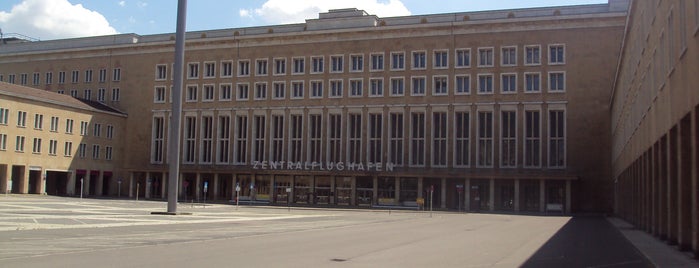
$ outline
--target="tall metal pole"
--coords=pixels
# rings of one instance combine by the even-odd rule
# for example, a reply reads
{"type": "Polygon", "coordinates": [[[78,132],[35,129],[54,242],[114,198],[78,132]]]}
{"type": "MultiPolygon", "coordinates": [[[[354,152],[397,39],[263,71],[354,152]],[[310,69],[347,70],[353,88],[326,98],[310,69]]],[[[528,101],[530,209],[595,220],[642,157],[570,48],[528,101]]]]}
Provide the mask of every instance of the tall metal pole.
{"type": "Polygon", "coordinates": [[[177,208],[178,181],[180,165],[180,143],[181,121],[182,105],[181,100],[182,96],[183,72],[184,67],[183,65],[185,50],[185,40],[186,12],[187,0],[178,0],[175,52],[174,75],[174,83],[172,95],[173,96],[172,105],[172,112],[170,120],[170,139],[168,145],[169,172],[168,195],[168,204],[167,213],[177,213],[177,208]]]}

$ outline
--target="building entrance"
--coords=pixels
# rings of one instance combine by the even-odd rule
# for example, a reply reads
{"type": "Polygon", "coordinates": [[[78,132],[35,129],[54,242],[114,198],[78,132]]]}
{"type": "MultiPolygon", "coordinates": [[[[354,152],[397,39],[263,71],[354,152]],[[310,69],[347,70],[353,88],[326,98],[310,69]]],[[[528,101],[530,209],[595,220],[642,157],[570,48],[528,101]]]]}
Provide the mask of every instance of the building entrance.
{"type": "Polygon", "coordinates": [[[43,190],[42,187],[41,169],[34,169],[30,168],[28,182],[28,193],[31,194],[41,194],[43,190]]]}
{"type": "Polygon", "coordinates": [[[46,194],[48,195],[65,196],[67,193],[68,172],[50,171],[46,171],[46,194]]]}

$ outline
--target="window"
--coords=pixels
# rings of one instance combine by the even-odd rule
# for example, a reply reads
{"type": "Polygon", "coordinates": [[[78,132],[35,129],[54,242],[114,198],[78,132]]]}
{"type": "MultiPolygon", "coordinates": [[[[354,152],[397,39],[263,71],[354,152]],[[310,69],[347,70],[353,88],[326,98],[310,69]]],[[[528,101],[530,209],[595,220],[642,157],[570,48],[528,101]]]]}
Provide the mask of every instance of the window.
{"type": "Polygon", "coordinates": [[[363,115],[354,113],[349,114],[348,131],[348,138],[347,159],[349,163],[362,163],[361,155],[362,156],[362,116],[363,115]]]}
{"type": "Polygon", "coordinates": [[[95,143],[92,148],[92,158],[95,159],[99,159],[100,157],[100,145],[96,145],[95,143]]]}
{"type": "Polygon", "coordinates": [[[58,141],[56,140],[50,140],[49,143],[49,150],[48,154],[54,156],[57,154],[57,145],[58,141]]]}
{"type": "Polygon", "coordinates": [[[390,113],[389,132],[389,162],[397,166],[403,166],[404,158],[404,148],[403,144],[404,134],[404,118],[403,113],[390,113]]]}
{"type": "Polygon", "coordinates": [[[369,96],[374,97],[380,97],[384,95],[383,90],[383,78],[371,78],[370,81],[370,89],[369,96]]]}
{"type": "Polygon", "coordinates": [[[18,127],[26,127],[26,120],[27,112],[25,111],[18,111],[17,124],[18,127]]]}
{"type": "Polygon", "coordinates": [[[283,161],[284,159],[284,125],[285,119],[283,115],[272,115],[272,128],[271,132],[272,136],[271,153],[271,161],[276,162],[283,161]]]}
{"type": "Polygon", "coordinates": [[[426,52],[424,51],[413,51],[412,54],[412,69],[425,69],[426,67],[426,52]]]}
{"type": "Polygon", "coordinates": [[[34,129],[39,130],[43,129],[43,115],[41,114],[35,114],[34,123],[34,129]]]}
{"type": "Polygon", "coordinates": [[[282,75],[286,74],[286,59],[282,59],[274,59],[275,65],[275,75],[282,75]]]}
{"type": "Polygon", "coordinates": [[[70,157],[71,155],[72,157],[72,142],[67,141],[67,142],[64,143],[64,156],[70,157]]]}
{"type": "Polygon", "coordinates": [[[256,60],[256,75],[259,76],[266,76],[268,73],[268,60],[266,59],[260,59],[256,60]]]}
{"type": "Polygon", "coordinates": [[[381,113],[369,113],[368,140],[368,151],[367,149],[368,156],[367,161],[370,163],[382,163],[382,126],[383,118],[381,113]]]}
{"type": "Polygon", "coordinates": [[[74,120],[72,119],[66,119],[66,128],[65,130],[66,134],[72,134],[73,132],[73,126],[74,120]]]}
{"type": "Polygon", "coordinates": [[[312,67],[311,73],[316,74],[325,72],[324,71],[324,58],[321,56],[313,56],[315,57],[311,57],[312,65],[311,69],[312,67]]]}
{"type": "Polygon", "coordinates": [[[198,79],[199,77],[199,63],[189,63],[188,65],[187,78],[190,79],[198,79]]]}
{"type": "Polygon", "coordinates": [[[540,92],[540,74],[538,73],[525,73],[525,92],[540,92]]]}
{"type": "Polygon", "coordinates": [[[350,88],[350,97],[359,97],[363,96],[363,80],[361,79],[351,79],[349,80],[350,88]]]}
{"type": "Polygon", "coordinates": [[[514,66],[517,64],[516,57],[517,59],[516,51],[516,47],[512,46],[507,46],[509,47],[502,47],[501,50],[501,65],[506,66],[514,66]]]}
{"type": "Polygon", "coordinates": [[[186,89],[186,101],[189,102],[196,102],[198,98],[198,86],[196,85],[188,85],[186,89]]]}
{"type": "Polygon", "coordinates": [[[424,112],[411,112],[410,151],[410,166],[423,166],[425,158],[425,116],[424,112]]]}
{"type": "Polygon", "coordinates": [[[78,98],[78,91],[74,89],[73,89],[69,91],[71,92],[70,93],[71,97],[78,98]]]}
{"type": "Polygon", "coordinates": [[[447,68],[448,68],[448,51],[435,51],[434,54],[434,68],[440,69],[447,68]]]}
{"type": "Polygon", "coordinates": [[[42,139],[40,138],[34,138],[33,140],[33,144],[32,153],[36,154],[40,154],[42,146],[41,147],[42,139]]]}
{"type": "Polygon", "coordinates": [[[231,61],[222,61],[221,64],[221,77],[232,77],[232,69],[233,69],[231,61]]]}
{"type": "Polygon", "coordinates": [[[424,96],[425,94],[426,81],[425,77],[412,77],[411,80],[412,81],[411,85],[411,96],[424,96]]]}
{"type": "Polygon", "coordinates": [[[210,164],[213,160],[213,116],[201,116],[201,144],[199,149],[200,153],[199,163],[210,164]]]}
{"type": "MultiPolygon", "coordinates": [[[[35,85],[39,85],[40,83],[40,74],[38,72],[34,72],[36,73],[33,73],[33,83],[31,84],[35,85]]],[[[91,81],[91,77],[90,75],[90,79],[91,81]]],[[[91,73],[91,70],[90,71],[91,73]]]]}
{"type": "Polygon", "coordinates": [[[103,103],[105,102],[106,90],[105,88],[99,88],[98,90],[98,94],[97,101],[103,103]]]}
{"type": "Polygon", "coordinates": [[[304,85],[303,81],[292,81],[292,94],[291,98],[294,99],[302,99],[304,96],[304,85]]]}
{"type": "Polygon", "coordinates": [[[248,60],[239,60],[238,63],[239,67],[238,68],[238,76],[241,77],[249,76],[250,74],[250,61],[248,60]]]}
{"type": "Polygon", "coordinates": [[[215,90],[214,85],[203,85],[203,89],[202,90],[203,96],[202,101],[207,101],[209,102],[214,100],[215,90]]]}
{"type": "Polygon", "coordinates": [[[561,44],[551,44],[553,45],[549,45],[549,64],[565,64],[565,45],[561,44]]]}
{"type": "Polygon", "coordinates": [[[550,72],[549,75],[549,91],[552,92],[561,92],[565,91],[565,73],[563,72],[550,72]]]}
{"type": "Polygon", "coordinates": [[[228,101],[232,99],[232,85],[230,84],[220,84],[219,87],[219,100],[224,101],[228,101]]]}
{"type": "MultiPolygon", "coordinates": [[[[65,71],[60,71],[58,77],[58,83],[61,84],[65,84],[66,76],[66,75],[65,71]]],[[[10,83],[14,83],[14,81],[9,81],[10,83]]],[[[14,77],[11,74],[10,78],[14,77]]],[[[13,78],[12,80],[14,80],[13,78]]]]}
{"type": "Polygon", "coordinates": [[[524,167],[539,167],[540,165],[540,112],[535,110],[525,111],[525,119],[524,160],[524,167]]]}
{"type": "Polygon", "coordinates": [[[108,139],[112,139],[114,136],[114,129],[113,125],[107,125],[106,128],[106,138],[108,139]]]}
{"type": "Polygon", "coordinates": [[[54,116],[52,116],[50,122],[50,131],[53,132],[58,132],[59,124],[59,118],[54,116]]]}
{"type": "Polygon", "coordinates": [[[120,100],[120,89],[118,88],[113,88],[112,91],[111,97],[113,102],[116,102],[120,100]]]}
{"type": "Polygon", "coordinates": [[[114,68],[113,71],[112,81],[119,82],[121,78],[121,69],[119,68],[114,68]]]}
{"type": "Polygon", "coordinates": [[[302,161],[302,155],[303,147],[302,149],[303,129],[303,116],[301,115],[295,114],[290,116],[291,118],[290,126],[289,128],[290,132],[289,147],[290,145],[289,152],[290,154],[288,158],[290,162],[298,162],[302,161]]]}
{"type": "MultiPolygon", "coordinates": [[[[71,81],[73,84],[78,83],[79,79],[79,71],[77,70],[73,70],[71,74],[71,81]]],[[[26,84],[26,74],[23,74],[24,79],[23,77],[22,81],[23,80],[22,84],[26,84]]]]}
{"type": "Polygon", "coordinates": [[[88,135],[88,131],[89,123],[85,121],[81,121],[80,130],[80,135],[82,136],[86,136],[88,135]]]}
{"type": "MultiPolygon", "coordinates": [[[[107,70],[105,69],[100,69],[99,72],[99,82],[102,83],[106,82],[107,78],[107,70]]],[[[59,81],[60,79],[60,72],[59,74],[59,81]]]]}
{"type": "Polygon", "coordinates": [[[218,125],[217,129],[218,133],[218,137],[217,142],[218,142],[217,149],[217,163],[221,164],[225,164],[229,163],[230,134],[230,116],[226,115],[222,115],[218,117],[218,125]]]}
{"type": "Polygon", "coordinates": [[[549,167],[554,168],[564,168],[566,164],[565,158],[566,160],[565,131],[565,112],[562,110],[549,110],[549,167]]]}
{"type": "Polygon", "coordinates": [[[24,152],[24,148],[25,138],[24,136],[17,136],[16,139],[16,146],[15,151],[18,152],[24,152]]]}
{"type": "Polygon", "coordinates": [[[113,147],[109,146],[106,146],[105,149],[105,160],[112,160],[113,158],[113,147]]]}
{"type": "Polygon", "coordinates": [[[405,57],[404,52],[392,52],[391,55],[391,70],[404,70],[405,68],[405,57]]]}
{"type": "Polygon", "coordinates": [[[456,75],[455,78],[455,94],[458,95],[463,95],[470,94],[470,75],[465,75],[461,74],[463,75],[456,75]]]}
{"type": "Polygon", "coordinates": [[[364,65],[363,59],[363,55],[350,55],[351,63],[351,72],[362,72],[363,70],[363,63],[364,65]]]}
{"type": "Polygon", "coordinates": [[[479,48],[478,51],[478,66],[481,67],[492,67],[494,62],[493,55],[493,48],[479,48]]]}
{"type": "Polygon", "coordinates": [[[81,143],[79,144],[78,153],[78,157],[83,158],[87,157],[86,156],[87,144],[83,143],[81,143]]]}
{"type": "Polygon", "coordinates": [[[445,167],[447,164],[447,138],[448,128],[447,117],[447,113],[439,111],[437,112],[433,112],[432,128],[432,165],[434,166],[445,167]]]}
{"type": "Polygon", "coordinates": [[[63,90],[57,90],[56,92],[59,94],[65,94],[65,91],[63,90]]]}
{"type": "Polygon", "coordinates": [[[237,84],[237,89],[236,100],[240,101],[244,100],[248,100],[249,96],[249,91],[248,93],[249,87],[250,86],[246,83],[240,83],[242,84],[237,84]]]}
{"type": "Polygon", "coordinates": [[[287,85],[283,82],[275,82],[273,83],[274,91],[273,99],[284,99],[285,97],[285,85],[287,85]]]}
{"type": "Polygon", "coordinates": [[[0,108],[0,125],[6,125],[8,124],[9,112],[10,114],[9,109],[5,108],[0,108]]]}
{"type": "Polygon", "coordinates": [[[151,163],[163,163],[164,149],[164,144],[165,130],[164,126],[165,122],[163,117],[154,117],[153,119],[152,148],[151,163]]]}
{"type": "Polygon", "coordinates": [[[84,99],[87,100],[91,100],[91,96],[92,90],[88,89],[84,90],[84,99]]]}
{"type": "Polygon", "coordinates": [[[433,79],[433,90],[432,94],[435,95],[447,95],[448,93],[448,77],[446,76],[434,76],[433,79]]]}
{"type": "Polygon", "coordinates": [[[216,76],[216,63],[214,62],[205,62],[204,65],[204,78],[215,78],[216,76]]]}
{"type": "Polygon", "coordinates": [[[323,96],[323,84],[322,80],[316,80],[310,82],[311,88],[311,98],[322,98],[323,96]]]}
{"type": "Polygon", "coordinates": [[[93,124],[93,136],[96,137],[100,137],[101,135],[101,125],[100,123],[97,123],[93,124]]]}
{"type": "Polygon", "coordinates": [[[255,100],[266,100],[267,98],[267,83],[256,83],[255,86],[255,100]]]}
{"type": "Polygon", "coordinates": [[[533,45],[529,46],[525,46],[525,52],[526,50],[525,59],[525,65],[539,65],[540,63],[540,46],[538,45],[533,45]]]}
{"type": "MultiPolygon", "coordinates": [[[[14,84],[15,82],[15,75],[13,74],[9,74],[8,77],[8,83],[14,84]]],[[[64,74],[65,76],[65,73],[64,74]]],[[[64,80],[65,82],[65,79],[64,80]]]]}
{"type": "Polygon", "coordinates": [[[196,159],[196,134],[197,132],[196,117],[189,116],[185,116],[184,125],[184,135],[183,139],[184,141],[182,150],[183,152],[183,162],[186,163],[193,164],[196,159]]]}
{"type": "Polygon", "coordinates": [[[305,58],[301,57],[302,58],[293,58],[293,73],[291,74],[301,74],[305,73],[305,58]]]}
{"type": "Polygon", "coordinates": [[[53,73],[51,72],[46,72],[45,75],[45,84],[49,85],[52,84],[53,77],[53,73]]]}
{"type": "Polygon", "coordinates": [[[330,56],[331,62],[331,73],[339,73],[343,72],[343,56],[341,55],[333,55],[335,56],[330,56]]]}
{"type": "Polygon", "coordinates": [[[516,125],[516,111],[512,110],[503,110],[501,113],[501,155],[500,153],[501,161],[501,167],[516,167],[517,161],[517,149],[516,142],[517,138],[516,133],[517,132],[516,125]]]}
{"type": "Polygon", "coordinates": [[[28,81],[28,75],[25,73],[21,74],[20,75],[20,84],[23,85],[27,85],[28,81]]]}
{"type": "Polygon", "coordinates": [[[380,71],[384,70],[384,54],[371,54],[371,71],[380,71]]]}
{"type": "Polygon", "coordinates": [[[328,135],[329,133],[328,156],[328,161],[337,163],[342,161],[341,147],[342,135],[342,118],[341,114],[330,114],[329,116],[328,135]]]}
{"type": "Polygon", "coordinates": [[[308,147],[309,147],[308,153],[309,151],[308,160],[311,162],[316,162],[320,163],[322,160],[322,114],[310,114],[309,117],[309,130],[308,128],[309,136],[309,143],[308,147]]]}
{"type": "Polygon", "coordinates": [[[477,157],[478,155],[477,164],[478,167],[492,167],[493,159],[493,113],[490,111],[478,111],[478,138],[477,157]]]}
{"type": "Polygon", "coordinates": [[[5,151],[7,148],[7,134],[0,134],[0,151],[5,151]]]}
{"type": "Polygon", "coordinates": [[[504,93],[516,93],[517,89],[517,84],[516,73],[505,73],[501,74],[501,92],[504,93]]]}
{"type": "Polygon", "coordinates": [[[493,75],[491,74],[479,74],[478,77],[478,94],[492,94],[493,92],[493,75]]]}
{"type": "Polygon", "coordinates": [[[265,149],[264,151],[265,143],[266,117],[262,115],[257,115],[253,117],[253,132],[252,157],[253,161],[257,161],[260,162],[265,161],[265,149]]]}
{"type": "Polygon", "coordinates": [[[335,97],[333,98],[342,97],[343,95],[343,80],[339,79],[337,80],[330,80],[330,97],[335,97]]]}
{"type": "Polygon", "coordinates": [[[390,83],[391,81],[391,96],[403,96],[404,94],[404,78],[400,77],[398,78],[391,78],[390,83]]]}
{"type": "MultiPolygon", "coordinates": [[[[91,83],[93,79],[93,71],[91,70],[86,70],[85,73],[85,83],[91,83]]],[[[37,82],[38,80],[38,74],[37,72],[36,76],[37,82]]]]}
{"type": "Polygon", "coordinates": [[[157,86],[159,87],[155,87],[154,94],[154,103],[165,103],[166,99],[166,87],[162,86],[157,86]]]}
{"type": "Polygon", "coordinates": [[[464,167],[469,166],[470,152],[470,121],[469,112],[465,111],[456,111],[455,114],[455,120],[454,124],[455,132],[454,165],[458,167],[464,167]]]}
{"type": "Polygon", "coordinates": [[[471,62],[470,55],[470,49],[464,48],[460,49],[456,49],[455,54],[455,64],[457,68],[463,68],[470,67],[470,60],[471,62]]]}

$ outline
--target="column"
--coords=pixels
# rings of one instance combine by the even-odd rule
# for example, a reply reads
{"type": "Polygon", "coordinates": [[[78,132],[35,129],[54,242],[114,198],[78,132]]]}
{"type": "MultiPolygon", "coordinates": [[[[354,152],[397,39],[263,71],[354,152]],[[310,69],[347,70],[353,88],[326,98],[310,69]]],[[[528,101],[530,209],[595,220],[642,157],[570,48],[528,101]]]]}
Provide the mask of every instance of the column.
{"type": "Polygon", "coordinates": [[[378,199],[378,177],[379,176],[375,175],[373,177],[372,175],[373,183],[373,188],[372,201],[372,205],[377,205],[379,204],[378,199]]]}
{"type": "Polygon", "coordinates": [[[198,202],[200,200],[201,196],[200,196],[202,180],[201,179],[201,173],[197,172],[195,178],[195,185],[193,189],[195,190],[195,194],[194,197],[197,201],[198,202]]]}
{"type": "Polygon", "coordinates": [[[167,200],[168,193],[167,192],[167,185],[169,181],[168,173],[166,172],[162,172],[161,179],[160,187],[162,188],[160,190],[161,194],[161,198],[167,200]]]}
{"type": "Polygon", "coordinates": [[[146,172],[146,182],[144,193],[145,191],[144,195],[146,199],[150,199],[151,197],[151,186],[153,182],[152,181],[152,176],[151,172],[146,172]]]}
{"type": "MultiPolygon", "coordinates": [[[[103,183],[104,185],[103,179],[104,173],[102,170],[98,175],[97,177],[96,188],[95,194],[98,196],[102,196],[106,194],[102,191],[103,189],[103,183]]],[[[43,180],[45,183],[45,179],[43,180]]],[[[45,176],[43,177],[45,178],[45,176]]]]}
{"type": "Polygon", "coordinates": [[[464,211],[470,211],[470,191],[471,193],[470,184],[470,179],[466,178],[465,180],[464,178],[464,202],[463,200],[464,206],[464,211]]]}
{"type": "Polygon", "coordinates": [[[446,209],[446,204],[447,186],[447,182],[446,178],[441,178],[441,184],[440,203],[441,203],[440,208],[442,209],[446,209]]]}
{"type": "Polygon", "coordinates": [[[353,176],[351,178],[351,198],[350,205],[352,206],[356,206],[356,178],[357,177],[353,176]]]}
{"type": "Polygon", "coordinates": [[[515,179],[514,182],[514,210],[515,212],[519,212],[520,210],[520,179],[515,179]]]}
{"type": "Polygon", "coordinates": [[[401,193],[400,191],[401,187],[400,182],[400,177],[395,177],[395,191],[394,195],[395,197],[394,201],[394,205],[402,205],[400,201],[400,197],[401,193]]]}
{"type": "Polygon", "coordinates": [[[236,200],[238,200],[238,196],[239,192],[236,191],[236,187],[238,183],[237,178],[237,174],[233,173],[235,174],[232,174],[232,186],[231,184],[232,190],[232,199],[235,203],[236,200]]]}
{"type": "Polygon", "coordinates": [[[540,187],[539,199],[540,197],[539,204],[540,212],[546,212],[546,208],[545,199],[546,195],[545,190],[545,180],[541,179],[542,180],[539,180],[540,187]]]}
{"type": "Polygon", "coordinates": [[[417,188],[418,186],[417,193],[417,197],[420,198],[424,198],[423,193],[423,177],[419,177],[418,179],[418,183],[417,188]]]}
{"type": "Polygon", "coordinates": [[[91,170],[87,170],[85,175],[84,176],[84,182],[82,191],[83,195],[83,197],[88,196],[89,196],[89,192],[91,181],[92,176],[91,173],[92,173],[91,170]]]}
{"type": "MultiPolygon", "coordinates": [[[[67,183],[66,188],[66,194],[69,195],[74,195],[76,194],[74,190],[75,189],[76,177],[76,171],[74,170],[72,171],[70,171],[69,174],[67,183]]],[[[11,173],[11,169],[8,166],[8,171],[9,169],[11,173]]],[[[8,175],[8,179],[10,178],[8,175]]],[[[9,186],[9,181],[8,184],[9,186]]]]}
{"type": "MultiPolygon", "coordinates": [[[[128,194],[129,198],[133,198],[134,194],[134,186],[135,188],[134,181],[134,172],[130,172],[129,175],[129,189],[128,194]]],[[[87,172],[89,172],[88,170],[87,172]]],[[[79,181],[78,183],[80,183],[79,181]]]]}
{"type": "Polygon", "coordinates": [[[490,180],[489,178],[489,209],[490,211],[494,211],[495,203],[494,205],[495,187],[495,180],[491,178],[490,180]]]}
{"type": "Polygon", "coordinates": [[[337,193],[335,187],[336,176],[334,175],[332,176],[331,177],[330,186],[330,190],[332,194],[332,195],[329,199],[329,203],[332,204],[336,204],[335,200],[336,200],[337,193]]]}
{"type": "Polygon", "coordinates": [[[47,174],[45,170],[43,171],[41,171],[41,183],[40,181],[41,186],[40,191],[39,193],[43,195],[47,195],[46,188],[47,174]]]}
{"type": "Polygon", "coordinates": [[[566,180],[566,186],[565,184],[566,189],[565,196],[565,210],[566,214],[571,214],[571,198],[572,200],[571,192],[572,194],[571,187],[571,182],[570,180],[566,180]]]}
{"type": "Polygon", "coordinates": [[[211,194],[212,198],[211,200],[218,200],[219,187],[219,175],[218,173],[214,173],[213,176],[212,188],[213,194],[211,194]]]}

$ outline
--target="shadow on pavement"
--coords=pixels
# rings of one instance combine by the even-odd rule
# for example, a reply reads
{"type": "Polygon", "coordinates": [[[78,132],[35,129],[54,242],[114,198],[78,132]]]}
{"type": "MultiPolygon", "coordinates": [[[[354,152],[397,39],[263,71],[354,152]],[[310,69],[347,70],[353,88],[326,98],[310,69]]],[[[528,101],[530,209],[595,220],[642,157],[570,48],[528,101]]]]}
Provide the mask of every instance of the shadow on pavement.
{"type": "Polygon", "coordinates": [[[575,216],[566,224],[524,263],[521,267],[648,267],[654,267],[619,231],[602,216],[575,216]]]}

